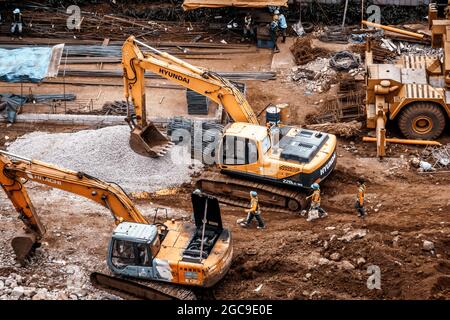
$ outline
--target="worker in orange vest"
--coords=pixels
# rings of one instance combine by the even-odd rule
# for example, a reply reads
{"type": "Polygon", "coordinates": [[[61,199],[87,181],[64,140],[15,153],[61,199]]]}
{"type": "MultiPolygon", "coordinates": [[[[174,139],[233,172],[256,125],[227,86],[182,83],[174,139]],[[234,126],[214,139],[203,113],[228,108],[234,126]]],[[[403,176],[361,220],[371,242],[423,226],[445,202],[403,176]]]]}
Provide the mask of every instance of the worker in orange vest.
{"type": "Polygon", "coordinates": [[[263,229],[265,228],[265,224],[261,217],[259,202],[256,191],[252,191],[250,192],[251,200],[250,208],[244,210],[247,214],[247,218],[243,219],[238,219],[237,222],[241,227],[248,227],[253,219],[257,219],[256,220],[258,224],[257,229],[263,229]]]}
{"type": "Polygon", "coordinates": [[[364,219],[366,215],[364,204],[365,204],[365,196],[366,188],[365,181],[363,178],[359,178],[357,184],[358,182],[358,189],[357,198],[356,202],[354,206],[358,213],[358,217],[362,218],[364,219]]]}
{"type": "Polygon", "coordinates": [[[311,186],[312,190],[313,188],[313,193],[309,196],[305,199],[307,199],[311,198],[311,203],[310,208],[308,212],[308,216],[307,221],[311,221],[316,219],[319,218],[323,218],[327,216],[327,214],[323,208],[321,208],[320,204],[321,198],[320,191],[320,187],[318,183],[313,183],[311,186]]]}

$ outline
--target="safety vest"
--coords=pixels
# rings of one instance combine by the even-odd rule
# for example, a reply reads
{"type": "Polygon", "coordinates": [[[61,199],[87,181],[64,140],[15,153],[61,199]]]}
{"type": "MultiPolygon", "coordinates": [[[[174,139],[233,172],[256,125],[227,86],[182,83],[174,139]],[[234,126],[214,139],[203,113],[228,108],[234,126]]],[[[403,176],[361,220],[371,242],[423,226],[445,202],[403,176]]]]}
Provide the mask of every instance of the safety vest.
{"type": "Polygon", "coordinates": [[[14,23],[22,23],[22,14],[20,13],[16,14],[13,14],[13,19],[14,23]]]}
{"type": "Polygon", "coordinates": [[[366,188],[365,184],[361,184],[358,189],[358,194],[357,199],[360,204],[363,204],[364,202],[366,188]]]}
{"type": "Polygon", "coordinates": [[[320,195],[320,190],[314,190],[311,201],[314,203],[320,203],[321,198],[320,195]]]}
{"type": "Polygon", "coordinates": [[[251,202],[251,208],[253,212],[259,212],[260,210],[259,201],[257,197],[252,197],[251,202]]]}

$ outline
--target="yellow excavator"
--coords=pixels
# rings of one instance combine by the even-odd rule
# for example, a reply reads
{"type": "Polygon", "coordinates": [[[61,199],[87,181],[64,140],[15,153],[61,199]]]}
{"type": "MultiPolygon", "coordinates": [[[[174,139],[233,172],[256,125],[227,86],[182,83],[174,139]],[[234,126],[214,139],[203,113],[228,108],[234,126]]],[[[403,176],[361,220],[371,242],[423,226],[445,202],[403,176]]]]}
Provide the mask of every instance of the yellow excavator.
{"type": "Polygon", "coordinates": [[[174,219],[168,220],[164,223],[156,223],[156,213],[153,223],[149,223],[136,207],[124,191],[118,185],[102,181],[85,173],[60,168],[53,165],[0,151],[0,184],[13,204],[25,226],[25,232],[12,239],[11,243],[18,262],[24,265],[45,234],[46,230],[35,209],[27,193],[26,182],[31,181],[79,195],[91,200],[109,209],[116,226],[112,234],[108,250],[107,263],[110,270],[118,277],[95,273],[90,277],[94,284],[106,289],[144,298],[169,299],[191,299],[195,296],[186,286],[211,287],[224,277],[231,264],[233,251],[230,231],[222,226],[219,204],[215,198],[196,192],[192,194],[193,215],[195,223],[180,221],[174,219]],[[137,281],[129,281],[129,276],[137,281]],[[171,283],[165,285],[159,282],[171,283]]]}
{"type": "Polygon", "coordinates": [[[242,92],[228,80],[213,72],[194,66],[175,57],[145,44],[130,36],[125,42],[122,49],[122,60],[125,96],[128,102],[130,97],[135,113],[126,117],[131,129],[130,146],[137,153],[152,157],[159,157],[165,154],[171,143],[146,117],[145,71],[148,70],[198,93],[223,106],[231,121],[224,129],[215,151],[216,163],[221,172],[206,172],[197,181],[197,185],[204,192],[215,195],[221,202],[239,206],[248,206],[248,190],[257,191],[261,205],[267,209],[280,212],[298,212],[306,207],[305,192],[314,182],[321,182],[332,172],[336,163],[336,139],[334,135],[281,124],[275,118],[274,125],[260,125],[254,112],[242,92]],[[148,51],[144,53],[138,46],[145,47],[148,51]]]}

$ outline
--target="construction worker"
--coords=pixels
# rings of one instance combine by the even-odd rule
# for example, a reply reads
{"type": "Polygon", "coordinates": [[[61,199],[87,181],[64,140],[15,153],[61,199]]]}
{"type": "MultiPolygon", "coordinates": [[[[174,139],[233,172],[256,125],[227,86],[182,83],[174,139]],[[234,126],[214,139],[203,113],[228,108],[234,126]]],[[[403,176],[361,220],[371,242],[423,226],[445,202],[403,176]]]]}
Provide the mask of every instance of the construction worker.
{"type": "Polygon", "coordinates": [[[256,191],[252,191],[250,192],[251,200],[251,206],[250,208],[245,210],[246,213],[247,211],[247,218],[245,219],[238,219],[237,222],[241,227],[248,227],[253,219],[255,218],[258,224],[257,228],[259,229],[263,229],[265,228],[265,224],[262,219],[260,215],[260,210],[259,203],[256,191]]]}
{"type": "Polygon", "coordinates": [[[320,204],[321,198],[320,191],[320,187],[318,183],[313,183],[311,186],[312,190],[313,188],[313,193],[309,196],[305,199],[307,199],[311,198],[311,203],[310,208],[308,212],[308,216],[307,221],[311,221],[316,219],[319,218],[323,218],[327,216],[327,214],[323,208],[321,208],[320,204]]]}
{"type": "Polygon", "coordinates": [[[253,19],[249,11],[247,13],[244,19],[243,36],[244,36],[242,40],[243,41],[247,39],[249,39],[248,36],[248,35],[252,38],[250,39],[254,39],[255,35],[253,27],[253,19]]]}
{"type": "Polygon", "coordinates": [[[23,21],[22,15],[20,11],[20,9],[16,8],[13,12],[13,21],[11,25],[11,30],[12,38],[14,41],[16,32],[19,34],[19,39],[22,39],[23,21]]]}
{"type": "Polygon", "coordinates": [[[278,10],[275,10],[274,15],[277,16],[278,16],[278,25],[280,32],[282,35],[282,43],[285,43],[286,39],[287,31],[287,27],[288,27],[285,16],[278,10]]]}
{"type": "Polygon", "coordinates": [[[277,40],[278,22],[278,16],[274,15],[273,18],[273,19],[269,26],[269,31],[270,37],[274,45],[273,48],[273,52],[276,53],[280,52],[280,51],[277,45],[277,40]]]}
{"type": "Polygon", "coordinates": [[[281,8],[278,6],[269,5],[268,7],[268,11],[272,14],[277,10],[278,10],[281,8]]]}
{"type": "Polygon", "coordinates": [[[357,183],[358,185],[358,189],[357,198],[356,202],[354,206],[358,213],[358,217],[362,218],[364,219],[366,215],[365,208],[364,209],[365,199],[365,193],[366,189],[365,182],[364,178],[359,178],[357,183]]]}

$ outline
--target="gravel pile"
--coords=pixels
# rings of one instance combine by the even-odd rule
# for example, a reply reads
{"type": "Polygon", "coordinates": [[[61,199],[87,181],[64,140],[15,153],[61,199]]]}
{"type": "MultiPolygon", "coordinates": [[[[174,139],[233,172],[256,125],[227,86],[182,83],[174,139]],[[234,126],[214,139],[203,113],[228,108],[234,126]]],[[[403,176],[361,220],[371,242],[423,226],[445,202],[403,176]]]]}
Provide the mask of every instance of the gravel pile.
{"type": "Polygon", "coordinates": [[[184,152],[183,147],[175,146],[163,157],[155,159],[141,156],[133,152],[128,143],[130,134],[128,126],[114,126],[95,130],[86,130],[73,133],[53,133],[35,132],[25,135],[18,139],[9,146],[8,151],[15,154],[51,163],[61,167],[77,171],[82,171],[103,180],[118,183],[128,192],[153,192],[157,190],[178,186],[191,180],[191,175],[201,170],[202,166],[200,162],[191,160],[189,152],[184,152]]]}

